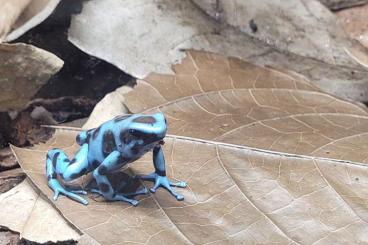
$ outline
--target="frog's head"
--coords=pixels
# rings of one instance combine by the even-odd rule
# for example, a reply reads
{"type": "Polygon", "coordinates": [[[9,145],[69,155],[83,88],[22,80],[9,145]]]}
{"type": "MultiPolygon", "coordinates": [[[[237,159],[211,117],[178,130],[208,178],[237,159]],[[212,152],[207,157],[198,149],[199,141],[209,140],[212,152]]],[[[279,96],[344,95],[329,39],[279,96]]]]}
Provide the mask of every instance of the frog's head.
{"type": "Polygon", "coordinates": [[[123,143],[128,144],[132,142],[138,145],[143,146],[152,146],[161,143],[166,134],[167,128],[167,123],[163,113],[157,113],[149,115],[137,114],[132,115],[129,120],[128,128],[121,132],[120,138],[123,143]]]}

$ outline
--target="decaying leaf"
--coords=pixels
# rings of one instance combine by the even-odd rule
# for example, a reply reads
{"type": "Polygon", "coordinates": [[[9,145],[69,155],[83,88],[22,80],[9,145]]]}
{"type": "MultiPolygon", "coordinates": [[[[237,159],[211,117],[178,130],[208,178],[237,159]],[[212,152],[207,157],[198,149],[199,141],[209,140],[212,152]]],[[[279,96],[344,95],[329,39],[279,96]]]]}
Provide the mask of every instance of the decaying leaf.
{"type": "Polygon", "coordinates": [[[43,84],[54,74],[60,70],[63,64],[63,61],[51,53],[33,46],[19,43],[20,44],[0,44],[0,111],[15,110],[23,108],[43,84]]]}
{"type": "MultiPolygon", "coordinates": [[[[133,207],[121,202],[108,202],[89,196],[89,206],[84,206],[64,197],[54,203],[68,221],[102,244],[132,243],[157,244],[260,244],[278,243],[283,244],[352,244],[368,242],[368,205],[367,133],[367,111],[361,107],[333,97],[320,91],[306,81],[280,71],[256,66],[239,60],[191,50],[180,65],[174,67],[175,75],[152,74],[138,84],[126,97],[125,105],[133,112],[163,111],[168,119],[170,135],[166,137],[164,148],[169,177],[188,181],[188,188],[178,190],[186,199],[180,203],[162,189],[153,195],[141,196],[139,207],[133,207]]],[[[51,199],[52,193],[47,184],[44,172],[44,158],[48,149],[55,147],[62,148],[71,156],[78,148],[75,142],[76,130],[58,130],[52,140],[29,149],[13,148],[23,169],[40,190],[51,199]]],[[[153,171],[152,156],[148,154],[130,165],[129,171],[136,173],[147,173],[153,171]]],[[[106,108],[107,115],[111,112],[106,108]]]]}
{"type": "Polygon", "coordinates": [[[367,4],[368,2],[367,0],[318,0],[332,10],[340,10],[346,8],[350,8],[354,6],[358,6],[360,5],[367,4]]]}
{"type": "Polygon", "coordinates": [[[26,180],[9,191],[0,195],[0,204],[1,208],[0,217],[1,225],[6,227],[14,231],[19,232],[21,237],[41,243],[52,241],[63,241],[72,239],[77,240],[80,236],[76,230],[71,228],[70,226],[52,206],[52,205],[35,191],[27,180],[26,180]]]}
{"type": "Polygon", "coordinates": [[[364,67],[368,64],[367,52],[361,49],[360,45],[351,42],[337,24],[335,16],[317,0],[278,1],[266,0],[239,1],[233,0],[163,0],[159,1],[149,0],[130,1],[126,0],[93,0],[84,2],[82,13],[74,17],[69,31],[69,38],[71,42],[87,53],[102,58],[135,77],[144,78],[151,72],[163,74],[172,74],[171,65],[181,60],[184,56],[183,49],[193,49],[209,51],[227,56],[231,56],[254,62],[258,64],[294,70],[304,75],[325,91],[343,97],[361,101],[368,101],[367,77],[368,73],[364,67]]]}
{"type": "Polygon", "coordinates": [[[3,41],[9,42],[15,40],[29,30],[42,22],[51,14],[61,0],[0,0],[0,40],[3,35],[3,41]]]}
{"type": "Polygon", "coordinates": [[[352,8],[337,12],[337,16],[338,16],[341,23],[341,24],[349,35],[360,42],[366,47],[368,48],[368,14],[367,16],[368,10],[368,5],[352,8]]]}
{"type": "Polygon", "coordinates": [[[0,11],[0,42],[7,35],[18,18],[27,6],[31,1],[32,0],[1,0],[0,3],[1,6],[0,11]]]}

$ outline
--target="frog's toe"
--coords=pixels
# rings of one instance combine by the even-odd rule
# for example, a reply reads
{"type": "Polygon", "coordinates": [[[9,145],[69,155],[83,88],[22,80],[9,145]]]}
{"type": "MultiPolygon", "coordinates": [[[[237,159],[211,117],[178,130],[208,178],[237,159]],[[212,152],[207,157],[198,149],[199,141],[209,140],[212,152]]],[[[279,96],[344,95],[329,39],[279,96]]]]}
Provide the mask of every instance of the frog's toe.
{"type": "Polygon", "coordinates": [[[87,195],[87,192],[85,190],[81,189],[74,189],[70,188],[66,188],[65,187],[66,191],[76,194],[87,195]]]}
{"type": "Polygon", "coordinates": [[[180,181],[176,182],[170,182],[170,185],[174,187],[186,188],[187,187],[187,183],[184,181],[180,181]]]}
{"type": "Polygon", "coordinates": [[[53,200],[56,201],[57,201],[58,197],[60,193],[59,191],[55,191],[54,193],[53,200]]]}
{"type": "Polygon", "coordinates": [[[120,194],[117,194],[112,198],[108,200],[115,201],[122,201],[127,202],[134,206],[137,206],[139,203],[139,201],[134,199],[129,198],[124,195],[120,194]]]}
{"type": "Polygon", "coordinates": [[[139,205],[139,201],[135,200],[133,200],[132,199],[131,204],[136,207],[137,206],[139,205]]]}
{"type": "Polygon", "coordinates": [[[87,191],[83,190],[72,190],[71,192],[76,194],[87,195],[87,191]]]}
{"type": "Polygon", "coordinates": [[[148,190],[145,186],[140,189],[134,192],[124,194],[127,196],[131,196],[142,195],[148,194],[148,190]]]}
{"type": "Polygon", "coordinates": [[[155,193],[158,188],[161,187],[165,188],[165,189],[179,201],[185,200],[184,199],[184,197],[173,190],[172,186],[183,187],[183,188],[186,187],[186,183],[182,181],[175,183],[171,183],[166,176],[156,176],[155,184],[154,185],[150,190],[152,193],[155,193]]]}
{"type": "Polygon", "coordinates": [[[99,189],[95,188],[92,188],[88,190],[92,193],[93,193],[101,195],[103,195],[103,194],[99,189]]]}
{"type": "Polygon", "coordinates": [[[63,194],[68,197],[85,205],[89,204],[88,203],[88,201],[83,198],[72,192],[67,191],[65,190],[61,190],[63,191],[59,191],[63,194]]]}
{"type": "Polygon", "coordinates": [[[152,181],[155,181],[155,179],[157,175],[154,171],[153,173],[152,173],[145,175],[137,175],[134,177],[142,180],[152,181]]]}

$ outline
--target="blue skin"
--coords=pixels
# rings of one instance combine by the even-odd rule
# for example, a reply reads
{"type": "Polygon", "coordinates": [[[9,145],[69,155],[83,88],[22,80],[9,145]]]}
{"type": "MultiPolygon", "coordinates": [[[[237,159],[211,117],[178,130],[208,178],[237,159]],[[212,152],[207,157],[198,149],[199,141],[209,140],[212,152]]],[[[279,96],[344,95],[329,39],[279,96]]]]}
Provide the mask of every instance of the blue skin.
{"type": "Polygon", "coordinates": [[[92,192],[102,195],[105,199],[113,201],[124,201],[136,206],[140,203],[136,200],[128,197],[130,196],[149,193],[145,187],[133,193],[116,193],[107,177],[108,174],[122,168],[123,166],[136,160],[149,151],[153,150],[153,160],[155,171],[150,174],[137,177],[143,180],[153,181],[154,185],[150,190],[153,194],[160,187],[164,188],[178,200],[184,200],[183,196],[178,194],[173,190],[172,186],[185,188],[187,186],[185,182],[181,181],[173,183],[166,177],[165,160],[162,148],[163,140],[166,134],[167,128],[166,120],[162,112],[150,115],[136,114],[119,116],[111,120],[104,123],[97,128],[79,133],[76,140],[80,147],[74,158],[70,160],[64,152],[60,149],[52,149],[47,153],[46,162],[46,174],[49,186],[54,192],[54,199],[56,201],[60,193],[85,205],[89,202],[77,194],[87,194],[85,190],[74,190],[60,184],[57,178],[57,175],[66,182],[71,181],[85,174],[92,172],[99,189],[91,189],[92,192]]]}

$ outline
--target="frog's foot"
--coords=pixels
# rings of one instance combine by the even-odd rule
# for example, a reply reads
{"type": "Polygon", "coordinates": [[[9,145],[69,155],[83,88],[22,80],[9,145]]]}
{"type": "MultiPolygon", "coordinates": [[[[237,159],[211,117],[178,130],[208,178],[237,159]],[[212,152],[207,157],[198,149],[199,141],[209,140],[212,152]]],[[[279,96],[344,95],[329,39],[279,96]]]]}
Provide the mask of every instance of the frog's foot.
{"type": "Polygon", "coordinates": [[[149,181],[153,180],[154,182],[154,186],[149,190],[153,193],[155,193],[158,188],[161,187],[165,188],[165,189],[179,201],[185,200],[184,199],[184,197],[173,190],[172,186],[175,187],[179,187],[184,188],[187,186],[186,182],[182,181],[176,182],[170,182],[168,178],[165,176],[161,176],[155,173],[153,173],[143,176],[136,176],[139,178],[145,180],[149,180],[149,181]]]}
{"type": "Polygon", "coordinates": [[[89,204],[88,203],[88,201],[81,197],[76,194],[86,194],[86,192],[82,190],[68,190],[66,189],[62,186],[54,179],[52,180],[50,180],[48,184],[49,184],[50,187],[54,192],[53,200],[56,201],[58,198],[60,194],[62,194],[72,199],[85,205],[89,204]]]}
{"type": "MultiPolygon", "coordinates": [[[[142,180],[156,182],[156,179],[158,175],[154,172],[146,175],[140,175],[134,176],[137,178],[138,178],[142,180]]],[[[173,182],[169,181],[170,185],[170,186],[174,187],[185,188],[187,187],[187,183],[185,181],[181,181],[173,182]]]]}
{"type": "Polygon", "coordinates": [[[76,194],[87,195],[87,191],[86,191],[81,188],[77,188],[66,186],[65,185],[65,190],[76,194]]]}
{"type": "MultiPolygon", "coordinates": [[[[143,187],[138,190],[134,192],[123,193],[119,193],[120,195],[129,196],[143,195],[148,194],[148,191],[146,187],[143,187]]],[[[97,188],[92,188],[89,190],[93,193],[100,194],[98,195],[103,195],[103,193],[97,188]]]]}
{"type": "MultiPolygon", "coordinates": [[[[123,201],[128,203],[134,206],[137,206],[139,203],[139,201],[134,199],[129,198],[124,194],[114,194],[113,196],[108,198],[105,195],[104,197],[106,200],[111,201],[123,201]]],[[[99,194],[103,196],[103,194],[100,190],[96,189],[91,189],[90,191],[94,193],[95,193],[99,194]]]]}
{"type": "MultiPolygon", "coordinates": [[[[110,201],[122,201],[127,202],[134,206],[137,206],[139,203],[140,202],[134,199],[128,198],[128,196],[132,196],[146,194],[148,193],[148,191],[146,187],[140,189],[135,192],[130,193],[126,193],[122,194],[123,193],[117,193],[110,198],[104,198],[110,201]]],[[[92,188],[89,190],[93,193],[99,194],[99,195],[103,196],[103,192],[96,188],[92,188]]]]}

